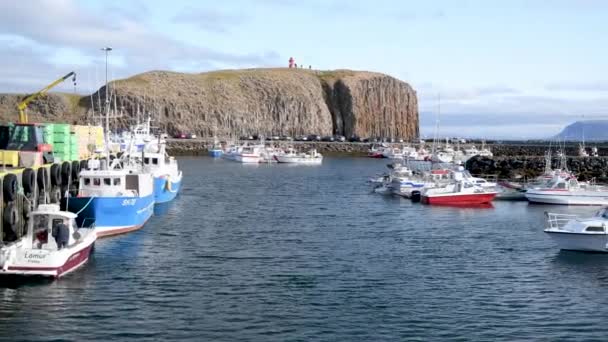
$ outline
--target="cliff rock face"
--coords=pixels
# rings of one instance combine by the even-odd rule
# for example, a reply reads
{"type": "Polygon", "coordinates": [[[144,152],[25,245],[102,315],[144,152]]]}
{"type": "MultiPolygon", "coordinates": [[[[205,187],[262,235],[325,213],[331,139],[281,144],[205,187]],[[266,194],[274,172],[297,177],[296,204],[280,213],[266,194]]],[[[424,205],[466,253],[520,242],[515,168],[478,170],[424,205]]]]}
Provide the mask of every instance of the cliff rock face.
{"type": "MultiPolygon", "coordinates": [[[[84,119],[85,108],[83,99],[80,95],[60,93],[50,93],[35,100],[28,105],[27,112],[30,122],[58,122],[75,123],[84,119]]],[[[3,122],[17,122],[19,117],[19,112],[16,106],[27,96],[22,94],[0,94],[0,120],[3,122]]]]}
{"type": "MultiPolygon", "coordinates": [[[[111,103],[124,116],[117,121],[123,126],[139,114],[150,113],[155,120],[154,125],[167,129],[168,133],[193,132],[203,136],[216,135],[220,137],[255,134],[292,136],[306,134],[358,136],[365,137],[390,137],[412,139],[418,137],[418,111],[416,93],[408,84],[384,74],[344,70],[326,71],[281,68],[267,69],[227,70],[195,74],[153,71],[110,83],[111,103]]],[[[29,106],[30,117],[41,118],[45,121],[77,121],[81,123],[91,119],[99,113],[99,103],[105,103],[105,86],[97,93],[77,99],[66,95],[50,96],[29,106]]],[[[17,101],[12,101],[6,108],[15,108],[17,101]]],[[[17,120],[16,109],[12,109],[16,115],[8,119],[17,120]]]]}

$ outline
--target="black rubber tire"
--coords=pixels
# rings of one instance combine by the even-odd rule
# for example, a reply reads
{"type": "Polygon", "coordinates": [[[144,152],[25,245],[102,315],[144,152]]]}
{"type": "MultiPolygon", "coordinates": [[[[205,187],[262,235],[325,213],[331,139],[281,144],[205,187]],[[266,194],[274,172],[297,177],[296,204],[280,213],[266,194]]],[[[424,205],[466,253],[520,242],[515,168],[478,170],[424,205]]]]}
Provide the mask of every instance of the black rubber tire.
{"type": "Polygon", "coordinates": [[[14,202],[9,202],[6,206],[3,211],[3,220],[4,226],[9,228],[14,231],[15,231],[15,229],[19,219],[18,214],[19,216],[18,211],[14,202]]]}
{"type": "Polygon", "coordinates": [[[16,175],[12,174],[9,173],[4,176],[3,181],[3,194],[4,202],[7,203],[14,200],[16,196],[18,190],[18,186],[17,179],[16,175]]]}
{"type": "Polygon", "coordinates": [[[44,167],[40,167],[37,171],[37,178],[38,188],[42,190],[42,189],[46,189],[46,188],[48,185],[47,173],[47,169],[44,167]]]}
{"type": "Polygon", "coordinates": [[[80,169],[80,162],[78,161],[73,161],[71,165],[72,175],[72,181],[73,183],[77,183],[79,179],[80,169]]]}
{"type": "Polygon", "coordinates": [[[50,168],[50,171],[51,185],[56,186],[62,185],[61,184],[61,179],[62,181],[61,172],[61,166],[58,164],[52,164],[50,168]]]}
{"type": "Polygon", "coordinates": [[[61,166],[61,173],[62,183],[60,184],[64,185],[69,184],[70,180],[71,172],[71,163],[66,161],[67,162],[63,162],[61,166]]]}
{"type": "Polygon", "coordinates": [[[85,170],[89,169],[88,168],[88,160],[81,160],[79,164],[80,171],[85,170]]]}
{"type": "Polygon", "coordinates": [[[36,174],[34,170],[30,168],[27,168],[23,170],[22,177],[22,185],[24,192],[25,195],[27,196],[33,193],[34,193],[36,185],[36,174]]]}

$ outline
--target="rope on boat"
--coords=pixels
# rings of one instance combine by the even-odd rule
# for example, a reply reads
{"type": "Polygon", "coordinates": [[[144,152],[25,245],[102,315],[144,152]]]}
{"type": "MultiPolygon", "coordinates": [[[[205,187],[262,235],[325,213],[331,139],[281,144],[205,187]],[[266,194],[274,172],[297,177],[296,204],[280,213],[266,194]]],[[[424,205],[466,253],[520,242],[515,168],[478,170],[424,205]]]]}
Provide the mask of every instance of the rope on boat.
{"type": "Polygon", "coordinates": [[[96,196],[91,196],[86,205],[82,208],[76,213],[74,214],[78,215],[87,208],[92,201],[95,197],[96,196]]]}

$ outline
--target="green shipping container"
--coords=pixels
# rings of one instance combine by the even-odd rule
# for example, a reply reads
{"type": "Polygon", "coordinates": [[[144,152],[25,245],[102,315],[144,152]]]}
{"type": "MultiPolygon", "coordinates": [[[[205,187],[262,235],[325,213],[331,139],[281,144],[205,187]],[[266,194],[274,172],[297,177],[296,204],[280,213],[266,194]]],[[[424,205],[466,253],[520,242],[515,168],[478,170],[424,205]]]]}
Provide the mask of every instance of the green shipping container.
{"type": "Polygon", "coordinates": [[[56,133],[62,133],[68,135],[70,134],[70,125],[68,124],[53,124],[53,132],[56,133]]]}

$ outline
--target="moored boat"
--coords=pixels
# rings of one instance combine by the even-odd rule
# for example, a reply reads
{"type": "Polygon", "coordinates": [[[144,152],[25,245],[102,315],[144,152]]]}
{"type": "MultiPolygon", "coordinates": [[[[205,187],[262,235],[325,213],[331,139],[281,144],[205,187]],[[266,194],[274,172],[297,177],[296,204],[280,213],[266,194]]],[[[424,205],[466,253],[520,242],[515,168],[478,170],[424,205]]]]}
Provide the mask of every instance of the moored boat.
{"type": "Polygon", "coordinates": [[[58,204],[43,204],[31,213],[26,235],[11,244],[3,246],[0,250],[0,275],[27,276],[41,276],[57,278],[69,274],[87,262],[92,251],[97,237],[96,232],[93,228],[77,228],[75,219],[77,215],[71,212],[61,211],[58,204]]]}
{"type": "Polygon", "coordinates": [[[565,250],[596,252],[608,252],[608,235],[607,231],[608,225],[608,208],[603,208],[597,212],[594,216],[586,218],[581,218],[573,215],[550,213],[546,213],[547,228],[543,231],[547,233],[560,249],[565,250]]]}
{"type": "Polygon", "coordinates": [[[608,205],[608,188],[597,185],[582,184],[577,181],[576,177],[566,174],[559,173],[553,176],[551,180],[538,187],[532,188],[527,190],[525,195],[528,201],[535,203],[567,205],[608,205]]]}
{"type": "Polygon", "coordinates": [[[178,163],[176,159],[166,153],[166,143],[164,139],[160,138],[155,151],[143,153],[143,160],[144,172],[151,173],[154,179],[154,199],[155,203],[164,203],[173,200],[177,195],[181,187],[182,177],[182,173],[179,169],[178,163]]]}
{"type": "Polygon", "coordinates": [[[90,224],[94,222],[98,237],[120,234],[141,228],[152,215],[154,206],[154,180],[151,173],[129,169],[123,169],[113,166],[109,168],[105,165],[105,160],[98,163],[94,161],[91,169],[81,170],[80,175],[79,189],[76,197],[70,197],[68,201],[68,211],[78,213],[77,223],[82,226],[90,224]]]}
{"type": "Polygon", "coordinates": [[[467,180],[458,180],[450,183],[442,187],[432,188],[428,188],[423,191],[421,195],[422,202],[428,204],[434,204],[459,205],[482,204],[491,202],[495,197],[497,193],[494,191],[489,191],[475,185],[467,180]]]}
{"type": "Polygon", "coordinates": [[[322,154],[318,153],[315,149],[313,149],[305,153],[297,153],[293,148],[289,148],[284,153],[274,156],[278,163],[303,164],[314,165],[318,165],[322,163],[323,158],[322,154]]]}
{"type": "Polygon", "coordinates": [[[242,163],[258,163],[262,161],[261,148],[257,146],[252,146],[246,145],[239,148],[233,157],[233,160],[242,163]]]}

